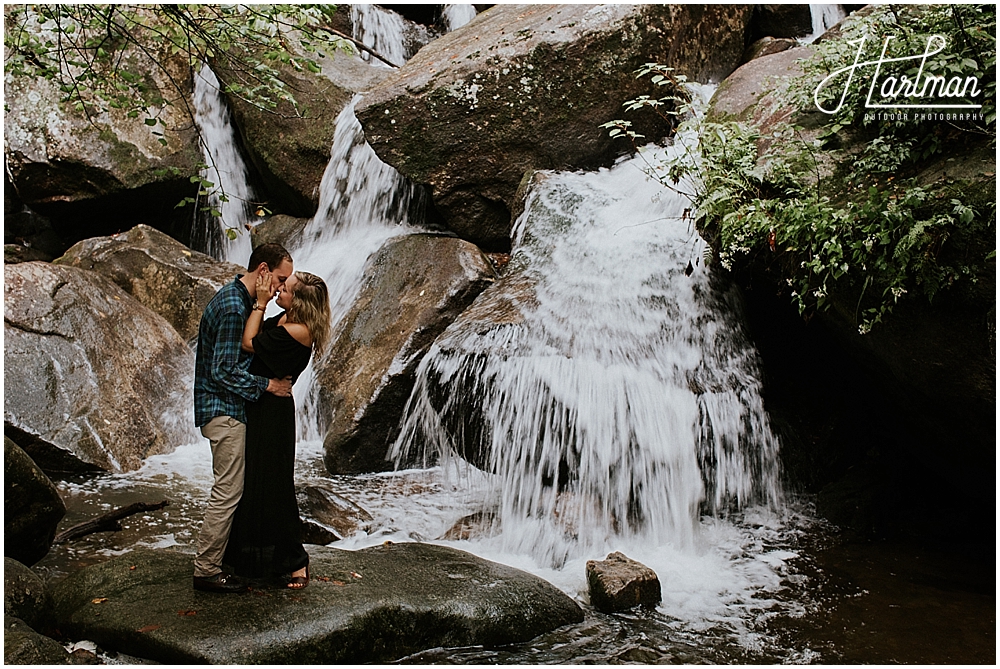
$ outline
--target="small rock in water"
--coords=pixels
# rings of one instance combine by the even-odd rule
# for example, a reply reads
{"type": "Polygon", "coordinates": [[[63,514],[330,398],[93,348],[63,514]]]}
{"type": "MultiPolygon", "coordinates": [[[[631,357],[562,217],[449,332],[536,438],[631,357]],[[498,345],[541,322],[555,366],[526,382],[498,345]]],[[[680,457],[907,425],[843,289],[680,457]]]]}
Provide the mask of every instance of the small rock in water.
{"type": "Polygon", "coordinates": [[[654,607],[661,601],[661,589],[657,575],[652,569],[618,552],[613,552],[603,561],[589,560],[586,565],[586,570],[591,603],[596,609],[608,613],[627,610],[638,605],[654,607]]]}

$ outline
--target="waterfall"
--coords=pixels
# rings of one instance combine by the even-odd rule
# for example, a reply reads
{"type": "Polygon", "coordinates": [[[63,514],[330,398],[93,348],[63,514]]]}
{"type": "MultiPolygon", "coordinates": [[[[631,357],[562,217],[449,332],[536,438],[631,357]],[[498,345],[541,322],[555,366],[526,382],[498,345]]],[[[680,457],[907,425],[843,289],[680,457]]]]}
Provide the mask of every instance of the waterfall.
{"type": "MultiPolygon", "coordinates": [[[[406,23],[401,15],[374,5],[362,4],[351,4],[352,36],[394,64],[401,65],[408,59],[404,41],[406,23]]],[[[372,59],[368,53],[361,53],[362,58],[375,64],[382,64],[376,59],[372,59]]]]}
{"type": "MultiPolygon", "coordinates": [[[[337,117],[330,160],[321,179],[318,211],[306,226],[296,245],[290,248],[296,267],[323,277],[330,291],[332,321],[335,327],[348,311],[361,286],[363,268],[369,256],[391,237],[411,231],[410,212],[421,193],[394,169],[381,161],[367,142],[354,111],[360,95],[356,95],[337,117]]],[[[400,15],[369,5],[351,5],[354,37],[394,62],[401,64],[405,61],[404,33],[405,23],[400,15]]],[[[310,362],[293,389],[298,409],[298,439],[312,441],[323,439],[325,420],[318,406],[318,389],[315,383],[314,360],[310,362]]],[[[372,66],[383,66],[377,59],[371,59],[372,66]]]]}
{"type": "Polygon", "coordinates": [[[470,4],[447,4],[442,6],[441,10],[443,22],[448,32],[454,31],[470,22],[477,14],[475,7],[470,4]]]}
{"type": "Polygon", "coordinates": [[[206,227],[196,220],[192,236],[192,246],[218,259],[230,261],[245,267],[251,252],[248,226],[251,219],[254,195],[250,186],[248,170],[238,150],[228,108],[221,92],[220,81],[206,63],[194,79],[194,119],[199,129],[204,160],[207,167],[200,176],[214,184],[204,201],[199,200],[199,208],[206,205],[220,213],[219,217],[209,216],[210,224],[206,227]],[[232,241],[226,235],[226,229],[234,229],[238,234],[232,241]]]}
{"type": "Polygon", "coordinates": [[[505,554],[528,555],[557,567],[573,556],[600,554],[621,537],[641,538],[645,545],[691,546],[701,512],[718,513],[753,503],[776,505],[779,499],[777,443],[761,403],[758,361],[739,320],[739,301],[700,263],[705,247],[686,215],[690,202],[643,175],[643,155],[595,173],[553,173],[534,186],[516,226],[511,267],[534,285],[533,299],[520,299],[525,322],[484,332],[479,328],[449,327],[420,364],[401,435],[393,449],[397,458],[424,444],[443,453],[460,452],[465,445],[450,443],[441,425],[460,423],[459,432],[471,433],[469,416],[480,415],[487,428],[481,431],[498,507],[495,529],[505,554]]]}
{"type": "MultiPolygon", "coordinates": [[[[290,248],[296,268],[322,276],[330,291],[332,320],[335,326],[349,310],[361,286],[363,268],[368,258],[389,238],[412,231],[410,213],[421,193],[394,169],[381,161],[365,139],[361,125],[353,112],[360,96],[355,96],[338,116],[331,156],[320,185],[320,200],[316,214],[306,226],[294,247],[290,248]]],[[[295,386],[296,401],[299,408],[300,438],[310,440],[322,438],[322,425],[318,410],[313,368],[311,363],[295,386]]]]}
{"type": "Polygon", "coordinates": [[[844,19],[846,15],[840,4],[810,4],[809,6],[812,22],[812,28],[811,33],[802,40],[805,43],[811,43],[817,39],[830,28],[844,19]]]}

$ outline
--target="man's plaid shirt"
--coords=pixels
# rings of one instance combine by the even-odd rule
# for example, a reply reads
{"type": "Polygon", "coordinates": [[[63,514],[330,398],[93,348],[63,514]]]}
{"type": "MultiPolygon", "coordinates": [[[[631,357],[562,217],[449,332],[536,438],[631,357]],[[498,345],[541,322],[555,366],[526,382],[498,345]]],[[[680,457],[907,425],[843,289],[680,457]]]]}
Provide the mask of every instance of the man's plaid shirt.
{"type": "Polygon", "coordinates": [[[243,423],[246,419],[244,401],[256,401],[268,386],[268,378],[251,375],[248,370],[252,354],[241,350],[242,333],[254,300],[237,276],[235,280],[227,284],[215,295],[206,308],[200,322],[197,347],[194,392],[195,418],[196,426],[201,427],[217,416],[229,416],[243,423]]]}

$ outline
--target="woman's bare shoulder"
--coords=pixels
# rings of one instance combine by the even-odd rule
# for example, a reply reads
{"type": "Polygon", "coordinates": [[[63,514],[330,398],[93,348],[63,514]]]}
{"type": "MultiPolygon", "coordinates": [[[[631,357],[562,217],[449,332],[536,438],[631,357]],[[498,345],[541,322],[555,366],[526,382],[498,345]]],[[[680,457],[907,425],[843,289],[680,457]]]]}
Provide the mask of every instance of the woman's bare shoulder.
{"type": "Polygon", "coordinates": [[[288,333],[294,339],[301,344],[310,348],[312,344],[312,336],[307,326],[303,324],[286,322],[281,325],[288,333]]]}

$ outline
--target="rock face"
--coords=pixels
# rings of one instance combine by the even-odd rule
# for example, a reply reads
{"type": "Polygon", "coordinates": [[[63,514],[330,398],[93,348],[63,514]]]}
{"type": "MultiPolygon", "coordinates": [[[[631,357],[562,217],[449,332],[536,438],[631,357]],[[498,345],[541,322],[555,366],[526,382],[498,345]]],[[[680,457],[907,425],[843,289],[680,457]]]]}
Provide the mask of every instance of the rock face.
{"type": "MultiPolygon", "coordinates": [[[[525,314],[531,312],[537,305],[535,290],[537,279],[532,273],[531,258],[535,253],[545,253],[543,245],[534,243],[535,237],[532,231],[538,218],[530,216],[523,220],[524,233],[518,246],[513,252],[502,276],[492,285],[486,288],[447,328],[434,342],[436,359],[446,361],[430,371],[426,378],[429,400],[442,420],[440,427],[447,433],[446,442],[451,444],[462,458],[482,469],[488,469],[490,455],[488,451],[492,442],[491,423],[484,417],[477,393],[454,390],[469,386],[468,374],[475,375],[492,355],[503,359],[511,354],[507,347],[525,321],[525,314]],[[439,375],[437,367],[447,368],[447,372],[439,375]]],[[[546,177],[543,172],[525,178],[523,191],[527,192],[533,185],[543,183],[546,177]]],[[[428,435],[424,435],[414,441],[418,448],[428,435]]]]}
{"type": "Polygon", "coordinates": [[[439,646],[500,645],[524,641],[559,626],[583,620],[582,610],[568,597],[538,577],[449,548],[423,544],[387,544],[358,551],[316,548],[310,550],[312,582],[304,591],[256,590],[251,594],[220,596],[191,589],[191,556],[172,552],[140,550],[85,569],[59,584],[53,591],[57,624],[70,637],[92,639],[105,648],[165,663],[284,664],[385,663],[420,650],[439,646]]]}
{"type": "MultiPolygon", "coordinates": [[[[285,69],[281,76],[298,102],[297,110],[284,101],[273,111],[262,110],[234,96],[229,96],[229,105],[251,162],[261,176],[268,192],[286,213],[301,217],[310,217],[316,212],[319,196],[319,188],[325,168],[329,163],[338,114],[356,93],[366,90],[389,72],[388,68],[366,64],[360,57],[338,52],[333,58],[320,59],[321,73],[285,69]]],[[[221,80],[226,81],[226,68],[220,65],[216,68],[221,80]]]]}
{"type": "Polygon", "coordinates": [[[495,277],[491,264],[473,244],[454,238],[420,233],[390,240],[369,261],[364,285],[350,312],[344,318],[330,352],[317,375],[324,414],[333,415],[324,441],[326,466],[331,473],[355,473],[388,470],[393,465],[385,459],[388,449],[398,434],[403,408],[413,386],[415,369],[432,342],[495,277]]]}
{"type": "MultiPolygon", "coordinates": [[[[621,148],[598,125],[622,116],[622,102],[650,92],[648,81],[636,81],[634,71],[648,61],[667,63],[693,80],[719,80],[735,68],[745,47],[744,36],[750,13],[749,6],[723,5],[498,5],[476,17],[472,23],[433,42],[366,94],[356,110],[369,142],[382,159],[413,180],[432,186],[435,205],[452,231],[490,251],[508,249],[514,195],[525,171],[536,169],[574,169],[608,163],[621,148]]],[[[664,136],[668,128],[651,116],[636,118],[636,129],[650,140],[664,136]]]]}
{"type": "Polygon", "coordinates": [[[85,463],[113,472],[139,468],[144,458],[194,438],[191,415],[194,355],[167,321],[138,302],[104,276],[78,268],[31,262],[5,266],[5,395],[5,427],[15,428],[85,463]]]}
{"type": "Polygon", "coordinates": [[[51,604],[51,598],[41,578],[19,561],[5,556],[4,561],[4,615],[21,619],[34,628],[40,628],[49,616],[51,604]]]}
{"type": "Polygon", "coordinates": [[[250,233],[251,244],[254,249],[265,243],[278,243],[288,248],[293,248],[297,245],[298,237],[305,228],[310,219],[306,218],[298,218],[281,214],[269,217],[261,223],[253,227],[250,233]]]}
{"type": "Polygon", "coordinates": [[[586,570],[591,603],[596,609],[608,613],[627,610],[636,606],[654,607],[661,602],[661,587],[657,576],[653,570],[619,552],[613,552],[603,561],[589,560],[586,565],[586,570]]]}
{"type": "Polygon", "coordinates": [[[183,54],[170,54],[169,44],[161,44],[153,59],[142,56],[136,49],[126,50],[120,66],[142,78],[165,103],[150,107],[149,113],[165,122],[164,147],[141,119],[129,119],[123,109],[87,116],[58,101],[63,97],[55,83],[43,78],[8,76],[5,85],[5,156],[8,175],[23,204],[51,218],[59,233],[72,240],[114,231],[123,219],[167,222],[182,218],[190,221],[190,210],[174,210],[174,206],[186,195],[193,195],[194,188],[187,178],[198,171],[197,164],[202,160],[189,107],[192,85],[191,68],[183,54]],[[180,174],[158,172],[167,168],[179,168],[180,174]],[[128,202],[119,198],[123,195],[131,197],[128,202]]]}
{"type": "Polygon", "coordinates": [[[42,635],[33,630],[28,624],[16,617],[4,615],[4,664],[11,665],[36,665],[77,664],[74,657],[64,649],[60,643],[51,638],[42,635]]]}
{"type": "Polygon", "coordinates": [[[104,275],[142,304],[166,319],[186,342],[196,338],[202,312],[217,291],[245,269],[232,263],[218,261],[206,255],[189,249],[167,235],[146,225],[139,225],[123,234],[86,239],[73,246],[54,263],[93,271],[104,275]]]}
{"type": "Polygon", "coordinates": [[[333,540],[338,540],[355,533],[363,526],[374,519],[365,509],[327,489],[317,486],[308,486],[298,491],[297,496],[300,512],[305,516],[319,523],[333,531],[333,540]]]}
{"type": "MultiPolygon", "coordinates": [[[[29,565],[36,563],[48,552],[55,534],[57,525],[66,512],[64,503],[52,482],[27,454],[9,438],[4,437],[4,485],[5,489],[4,520],[5,555],[21,563],[29,565]]],[[[13,611],[8,611],[5,598],[5,612],[30,621],[33,617],[20,607],[13,611]]],[[[13,571],[5,567],[5,578],[13,571]]]]}

